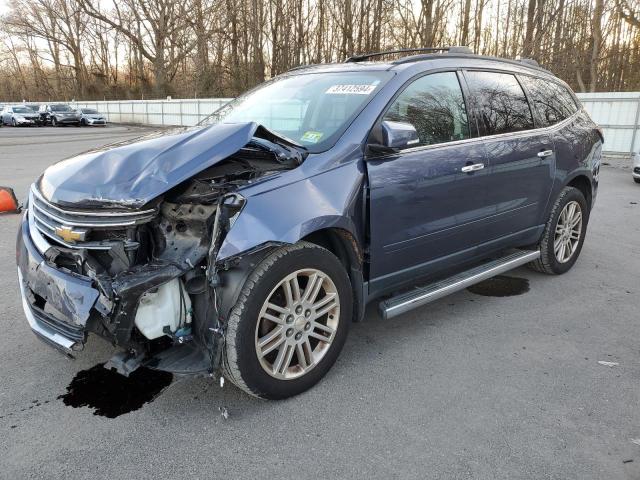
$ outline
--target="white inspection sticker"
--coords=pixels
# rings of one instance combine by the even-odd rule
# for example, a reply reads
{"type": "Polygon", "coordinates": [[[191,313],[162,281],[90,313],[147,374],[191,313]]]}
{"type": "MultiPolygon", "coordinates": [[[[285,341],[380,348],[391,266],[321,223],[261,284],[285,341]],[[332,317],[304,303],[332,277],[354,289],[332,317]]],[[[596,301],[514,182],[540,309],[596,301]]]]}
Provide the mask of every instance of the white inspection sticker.
{"type": "Polygon", "coordinates": [[[374,91],[377,85],[363,84],[341,84],[339,85],[334,85],[328,88],[325,93],[328,94],[349,94],[364,95],[368,95],[374,91]]]}

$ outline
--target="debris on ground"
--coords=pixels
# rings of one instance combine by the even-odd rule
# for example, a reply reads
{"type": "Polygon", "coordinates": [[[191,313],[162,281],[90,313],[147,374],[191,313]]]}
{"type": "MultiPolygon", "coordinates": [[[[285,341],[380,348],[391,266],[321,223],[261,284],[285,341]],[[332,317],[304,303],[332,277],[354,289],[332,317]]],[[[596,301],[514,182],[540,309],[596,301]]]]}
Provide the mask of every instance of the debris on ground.
{"type": "Polygon", "coordinates": [[[618,366],[620,364],[616,362],[602,361],[598,361],[598,364],[605,366],[612,367],[618,366]]]}
{"type": "Polygon", "coordinates": [[[226,407],[221,407],[223,406],[219,407],[218,407],[221,414],[221,415],[225,420],[229,418],[229,413],[226,407]]]}

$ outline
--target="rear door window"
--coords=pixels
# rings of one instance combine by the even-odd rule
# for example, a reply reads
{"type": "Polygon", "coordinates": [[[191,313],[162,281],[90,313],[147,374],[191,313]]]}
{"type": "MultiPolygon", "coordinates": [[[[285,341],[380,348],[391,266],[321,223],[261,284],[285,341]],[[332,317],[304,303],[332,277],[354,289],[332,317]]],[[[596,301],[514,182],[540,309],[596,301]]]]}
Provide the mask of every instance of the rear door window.
{"type": "Polygon", "coordinates": [[[466,139],[470,137],[469,127],[466,107],[456,72],[443,72],[423,76],[412,82],[395,100],[384,115],[383,120],[408,123],[414,126],[418,134],[419,143],[411,145],[411,147],[437,144],[466,139]]]}
{"type": "Polygon", "coordinates": [[[533,116],[526,97],[522,88],[514,75],[505,73],[478,71],[466,71],[465,75],[478,117],[478,122],[483,135],[493,135],[526,130],[534,128],[533,116]]]}
{"type": "Polygon", "coordinates": [[[567,118],[577,111],[578,108],[572,96],[566,88],[552,81],[526,76],[521,76],[520,78],[531,100],[540,120],[544,126],[549,126],[557,123],[567,118]]]}

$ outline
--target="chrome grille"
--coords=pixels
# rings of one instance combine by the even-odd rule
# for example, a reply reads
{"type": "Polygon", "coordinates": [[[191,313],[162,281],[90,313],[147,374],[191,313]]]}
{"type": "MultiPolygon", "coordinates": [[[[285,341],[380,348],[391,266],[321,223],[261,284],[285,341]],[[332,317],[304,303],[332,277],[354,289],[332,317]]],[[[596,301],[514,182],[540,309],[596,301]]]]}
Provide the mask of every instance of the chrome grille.
{"type": "Polygon", "coordinates": [[[158,212],[154,209],[132,212],[98,211],[79,211],[63,209],[50,203],[39,193],[34,185],[31,189],[29,203],[29,214],[32,218],[33,223],[40,233],[60,244],[72,248],[107,250],[113,247],[115,241],[122,242],[125,238],[124,233],[126,229],[152,220],[158,212]]]}

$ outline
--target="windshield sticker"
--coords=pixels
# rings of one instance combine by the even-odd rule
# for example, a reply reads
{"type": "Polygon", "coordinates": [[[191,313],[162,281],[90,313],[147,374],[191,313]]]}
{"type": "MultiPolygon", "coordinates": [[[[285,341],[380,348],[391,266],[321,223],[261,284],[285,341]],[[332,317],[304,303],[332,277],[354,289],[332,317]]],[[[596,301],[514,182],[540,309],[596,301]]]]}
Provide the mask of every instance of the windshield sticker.
{"type": "Polygon", "coordinates": [[[314,131],[307,131],[302,135],[301,139],[303,142],[314,143],[314,144],[319,142],[323,135],[323,133],[322,132],[314,131]]]}
{"type": "Polygon", "coordinates": [[[334,85],[330,87],[326,90],[325,94],[329,94],[368,95],[372,93],[375,89],[377,85],[349,84],[340,84],[338,85],[334,85]]]}

